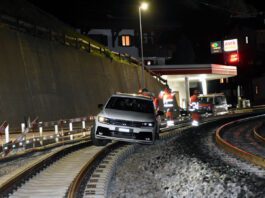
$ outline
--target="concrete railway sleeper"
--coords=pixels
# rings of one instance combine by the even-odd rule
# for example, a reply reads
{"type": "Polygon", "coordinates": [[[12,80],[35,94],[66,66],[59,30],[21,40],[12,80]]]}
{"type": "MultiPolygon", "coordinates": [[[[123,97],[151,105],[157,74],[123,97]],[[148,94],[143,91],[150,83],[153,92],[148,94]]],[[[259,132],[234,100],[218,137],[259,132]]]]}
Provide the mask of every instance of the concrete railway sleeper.
{"type": "MultiPolygon", "coordinates": [[[[33,191],[24,191],[25,188],[30,185],[35,183],[38,179],[40,174],[44,174],[49,169],[56,167],[55,163],[56,164],[60,163],[64,160],[66,163],[68,155],[73,157],[77,155],[76,154],[77,150],[83,150],[89,148],[88,146],[91,145],[91,141],[85,141],[74,144],[66,146],[59,149],[55,152],[50,153],[43,156],[24,166],[22,170],[15,170],[11,173],[1,178],[0,187],[0,193],[1,197],[16,197],[23,196],[23,191],[28,195],[34,196],[34,187],[32,186],[29,188],[33,191]]],[[[37,185],[35,190],[42,189],[43,184],[46,188],[49,183],[51,188],[54,184],[50,184],[51,181],[51,177],[48,176],[47,180],[43,179],[36,183],[37,185]]],[[[58,175],[60,175],[60,171],[64,171],[67,173],[71,172],[71,169],[65,170],[64,168],[58,171],[58,175]]],[[[55,168],[53,173],[57,173],[55,168]]],[[[48,192],[51,192],[50,188],[48,192]]],[[[38,194],[35,194],[36,198],[38,194]]],[[[25,193],[24,196],[25,198],[25,193]]]]}

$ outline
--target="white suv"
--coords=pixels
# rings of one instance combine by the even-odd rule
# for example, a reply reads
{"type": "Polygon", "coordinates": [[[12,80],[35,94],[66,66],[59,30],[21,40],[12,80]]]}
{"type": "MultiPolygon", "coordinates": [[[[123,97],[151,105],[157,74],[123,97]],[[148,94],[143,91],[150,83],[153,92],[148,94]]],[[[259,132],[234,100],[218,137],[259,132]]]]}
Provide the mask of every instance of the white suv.
{"type": "Polygon", "coordinates": [[[91,138],[94,144],[100,146],[107,144],[111,140],[117,140],[129,142],[134,142],[150,144],[154,143],[155,139],[159,137],[159,124],[157,118],[158,115],[162,115],[164,113],[160,111],[156,114],[154,106],[153,101],[150,97],[145,96],[136,94],[115,94],[110,97],[105,106],[99,104],[99,106],[103,107],[100,113],[96,117],[94,125],[91,130],[91,138]]]}

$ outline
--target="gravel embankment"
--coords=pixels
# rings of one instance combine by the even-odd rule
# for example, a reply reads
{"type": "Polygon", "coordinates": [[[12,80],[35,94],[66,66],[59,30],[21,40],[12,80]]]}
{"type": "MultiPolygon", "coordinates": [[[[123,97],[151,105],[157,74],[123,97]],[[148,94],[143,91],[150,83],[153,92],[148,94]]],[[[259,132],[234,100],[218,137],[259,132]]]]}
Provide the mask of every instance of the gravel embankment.
{"type": "Polygon", "coordinates": [[[110,187],[110,197],[165,197],[250,197],[264,197],[265,193],[265,170],[253,166],[234,157],[230,157],[224,152],[215,146],[213,138],[214,129],[210,128],[197,128],[185,133],[174,141],[156,145],[148,146],[142,146],[116,170],[116,174],[112,180],[110,187]]]}

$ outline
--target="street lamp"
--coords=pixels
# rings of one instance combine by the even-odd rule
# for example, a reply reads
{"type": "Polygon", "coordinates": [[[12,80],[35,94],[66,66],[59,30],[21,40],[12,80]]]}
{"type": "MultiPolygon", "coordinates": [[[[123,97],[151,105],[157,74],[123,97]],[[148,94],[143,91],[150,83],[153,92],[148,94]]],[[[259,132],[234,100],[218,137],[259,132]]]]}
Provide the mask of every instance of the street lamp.
{"type": "Polygon", "coordinates": [[[141,14],[141,10],[147,10],[148,8],[148,4],[145,2],[143,2],[139,7],[139,19],[140,29],[140,33],[141,49],[141,55],[142,71],[142,77],[141,88],[144,88],[145,83],[144,76],[144,65],[143,50],[143,45],[142,30],[141,14]]]}

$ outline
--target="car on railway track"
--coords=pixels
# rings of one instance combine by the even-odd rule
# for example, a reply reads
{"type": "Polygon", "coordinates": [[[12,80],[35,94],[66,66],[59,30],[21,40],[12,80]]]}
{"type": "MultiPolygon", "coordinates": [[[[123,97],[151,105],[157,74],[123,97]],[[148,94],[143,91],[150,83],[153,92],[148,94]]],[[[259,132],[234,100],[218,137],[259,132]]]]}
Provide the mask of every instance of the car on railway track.
{"type": "Polygon", "coordinates": [[[91,130],[91,138],[94,145],[101,146],[107,144],[110,140],[114,140],[147,144],[154,144],[155,139],[159,138],[159,128],[160,122],[158,118],[159,116],[163,115],[163,111],[156,111],[151,97],[137,94],[118,93],[111,96],[105,105],[98,105],[101,109],[100,113],[96,117],[94,125],[91,130]]]}

